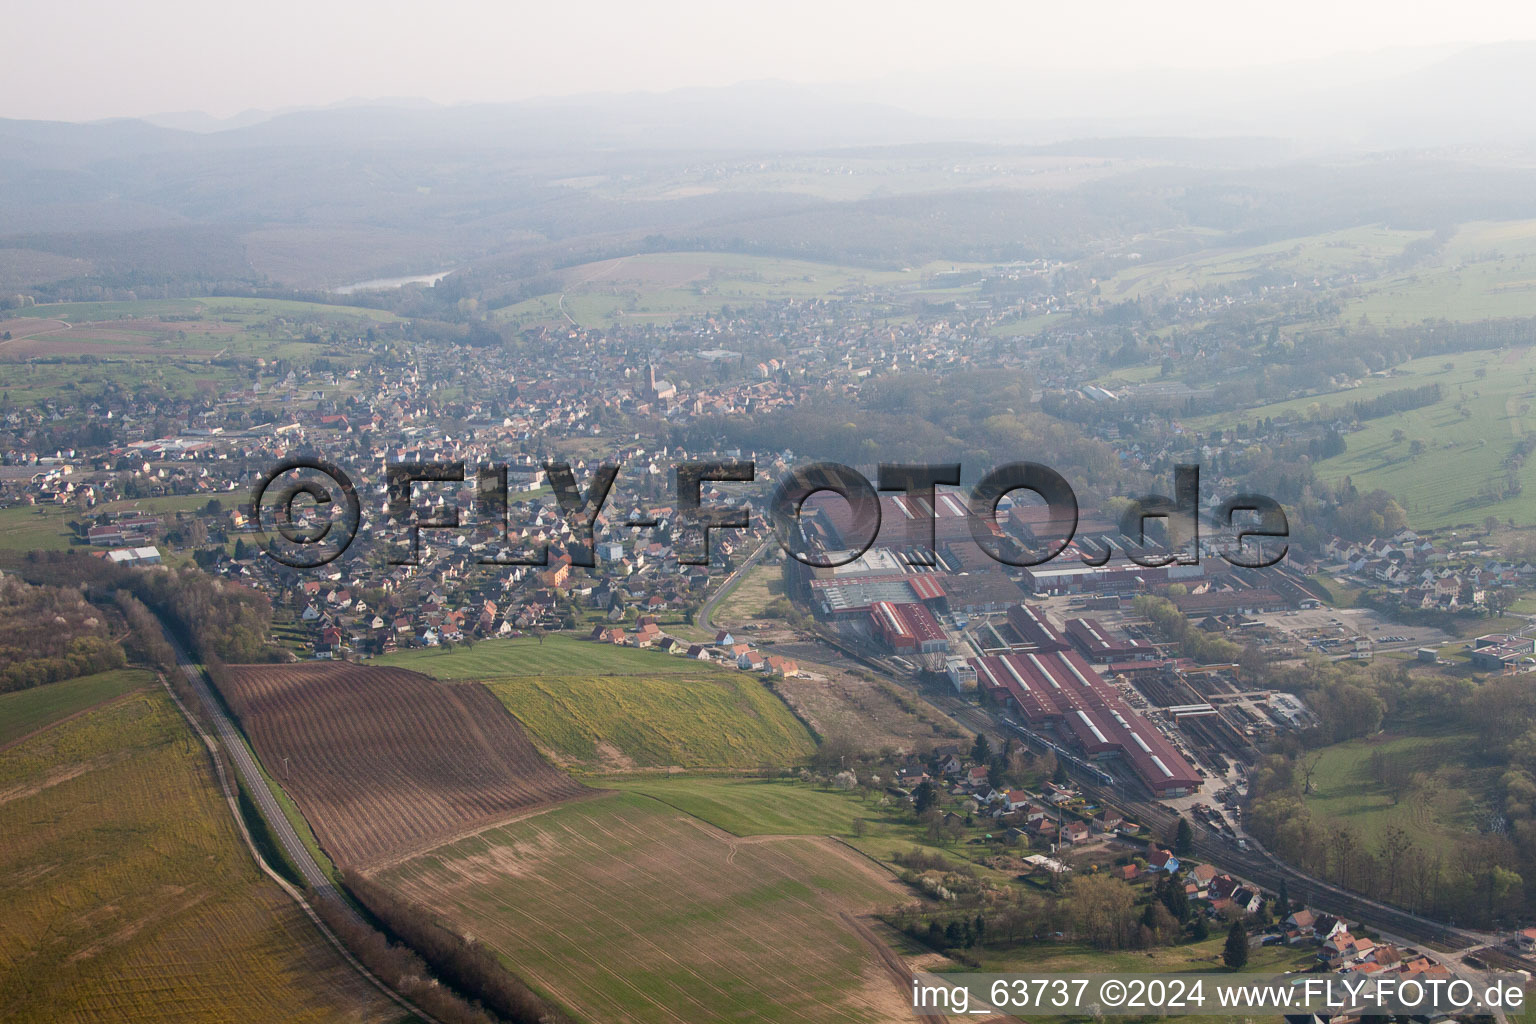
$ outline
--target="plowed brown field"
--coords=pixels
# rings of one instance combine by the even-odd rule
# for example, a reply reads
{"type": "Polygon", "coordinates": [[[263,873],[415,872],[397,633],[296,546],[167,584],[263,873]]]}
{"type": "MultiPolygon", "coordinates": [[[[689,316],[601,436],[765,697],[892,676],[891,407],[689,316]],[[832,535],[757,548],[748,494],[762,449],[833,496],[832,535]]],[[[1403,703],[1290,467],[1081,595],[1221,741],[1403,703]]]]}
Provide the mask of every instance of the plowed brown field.
{"type": "Polygon", "coordinates": [[[577,796],[584,788],[542,759],[520,726],[495,697],[478,684],[447,685],[411,671],[333,663],[226,667],[219,686],[267,769],[297,801],[323,847],[340,866],[361,867],[446,840],[534,806],[577,796]]]}

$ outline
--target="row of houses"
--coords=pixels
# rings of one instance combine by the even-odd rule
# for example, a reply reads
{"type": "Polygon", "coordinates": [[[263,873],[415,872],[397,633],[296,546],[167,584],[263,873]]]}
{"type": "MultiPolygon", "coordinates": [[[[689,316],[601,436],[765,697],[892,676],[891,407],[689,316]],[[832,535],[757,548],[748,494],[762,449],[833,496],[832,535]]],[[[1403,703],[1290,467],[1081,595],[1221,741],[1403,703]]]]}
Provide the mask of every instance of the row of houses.
{"type": "Polygon", "coordinates": [[[748,643],[739,642],[728,632],[722,630],[711,644],[688,643],[665,634],[655,617],[645,616],[631,629],[602,626],[595,626],[587,638],[595,642],[655,650],[707,663],[734,667],[741,670],[779,676],[795,676],[802,673],[796,660],[777,655],[765,653],[748,643]]]}

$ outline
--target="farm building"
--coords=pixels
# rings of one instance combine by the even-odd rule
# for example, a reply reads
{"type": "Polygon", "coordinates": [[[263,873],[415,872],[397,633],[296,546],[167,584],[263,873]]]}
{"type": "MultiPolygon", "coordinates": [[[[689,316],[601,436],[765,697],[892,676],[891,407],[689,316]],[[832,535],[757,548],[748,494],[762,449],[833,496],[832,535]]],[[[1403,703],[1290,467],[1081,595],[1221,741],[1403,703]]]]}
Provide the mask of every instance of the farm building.
{"type": "Polygon", "coordinates": [[[162,564],[161,554],[155,546],[141,546],[139,547],[117,549],[106,552],[106,558],[115,564],[127,567],[154,566],[162,564]]]}

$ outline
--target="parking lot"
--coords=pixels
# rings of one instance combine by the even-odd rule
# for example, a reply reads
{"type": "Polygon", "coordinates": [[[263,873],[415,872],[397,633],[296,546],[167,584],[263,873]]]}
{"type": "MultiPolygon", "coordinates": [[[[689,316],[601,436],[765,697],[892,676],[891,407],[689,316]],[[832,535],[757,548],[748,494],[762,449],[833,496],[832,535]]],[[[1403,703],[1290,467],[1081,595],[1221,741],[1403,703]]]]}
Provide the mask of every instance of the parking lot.
{"type": "Polygon", "coordinates": [[[1371,652],[1377,654],[1396,651],[1412,652],[1422,647],[1438,648],[1456,639],[1449,634],[1436,628],[1395,623],[1371,609],[1343,609],[1319,608],[1266,613],[1253,616],[1267,627],[1304,651],[1334,656],[1350,656],[1354,654],[1356,640],[1369,641],[1371,652]]]}

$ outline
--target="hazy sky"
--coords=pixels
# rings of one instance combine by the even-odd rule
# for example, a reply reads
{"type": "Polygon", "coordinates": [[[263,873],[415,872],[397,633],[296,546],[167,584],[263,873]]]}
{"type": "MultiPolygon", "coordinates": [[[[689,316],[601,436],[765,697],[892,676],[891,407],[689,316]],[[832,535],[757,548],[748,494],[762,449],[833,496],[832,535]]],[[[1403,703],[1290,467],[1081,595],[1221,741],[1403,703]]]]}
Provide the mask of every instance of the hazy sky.
{"type": "Polygon", "coordinates": [[[1536,38],[1536,5],[1516,2],[1381,0],[1299,0],[1263,5],[1231,0],[1101,0],[1097,2],[840,0],[592,0],[536,4],[471,0],[221,3],[204,0],[34,2],[11,0],[6,21],[9,43],[0,62],[0,116],[73,120],[193,109],[224,116],[247,109],[330,103],[352,97],[420,97],[448,103],[604,91],[653,90],[770,78],[801,82],[858,82],[887,76],[950,71],[1192,69],[1282,63],[1348,52],[1536,38]]]}

